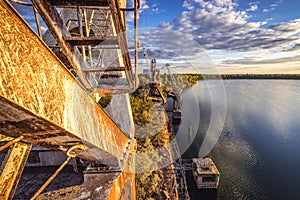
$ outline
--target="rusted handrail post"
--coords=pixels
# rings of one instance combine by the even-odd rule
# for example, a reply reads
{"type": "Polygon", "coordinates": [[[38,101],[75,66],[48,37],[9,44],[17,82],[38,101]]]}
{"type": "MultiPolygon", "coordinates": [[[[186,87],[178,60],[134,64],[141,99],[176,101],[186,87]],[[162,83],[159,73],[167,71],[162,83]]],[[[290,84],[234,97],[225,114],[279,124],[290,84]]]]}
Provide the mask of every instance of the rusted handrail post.
{"type": "Polygon", "coordinates": [[[135,54],[134,58],[135,62],[135,88],[137,88],[139,84],[138,73],[138,50],[139,46],[138,37],[138,10],[140,7],[140,0],[134,0],[134,7],[132,8],[122,8],[119,10],[124,11],[134,11],[134,36],[135,50],[135,54]]]}
{"type": "Polygon", "coordinates": [[[137,2],[140,0],[135,0],[134,3],[134,30],[135,46],[135,88],[138,88],[139,83],[138,74],[138,48],[139,44],[138,39],[138,9],[140,5],[140,2],[137,2]]]}

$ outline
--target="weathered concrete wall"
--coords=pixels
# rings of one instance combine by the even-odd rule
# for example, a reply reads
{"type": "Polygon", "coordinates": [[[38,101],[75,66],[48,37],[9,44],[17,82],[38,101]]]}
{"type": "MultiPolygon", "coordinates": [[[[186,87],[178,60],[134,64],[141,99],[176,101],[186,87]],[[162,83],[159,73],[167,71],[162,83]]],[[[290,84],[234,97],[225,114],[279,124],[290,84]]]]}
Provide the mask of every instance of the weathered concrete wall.
{"type": "Polygon", "coordinates": [[[121,158],[128,142],[128,138],[126,136],[106,113],[81,86],[62,64],[46,46],[26,24],[13,10],[6,1],[0,1],[0,96],[1,102],[0,129],[1,133],[9,136],[16,137],[21,135],[25,135],[25,141],[40,145],[57,149],[63,150],[79,142],[83,143],[90,147],[88,153],[96,159],[104,159],[105,153],[116,157],[121,158]],[[39,123],[39,128],[35,125],[39,123]]]}
{"type": "Polygon", "coordinates": [[[118,95],[113,95],[112,98],[111,102],[105,109],[109,114],[112,118],[120,127],[128,137],[133,138],[135,129],[133,120],[131,107],[129,98],[129,94],[120,94],[118,95]]]}

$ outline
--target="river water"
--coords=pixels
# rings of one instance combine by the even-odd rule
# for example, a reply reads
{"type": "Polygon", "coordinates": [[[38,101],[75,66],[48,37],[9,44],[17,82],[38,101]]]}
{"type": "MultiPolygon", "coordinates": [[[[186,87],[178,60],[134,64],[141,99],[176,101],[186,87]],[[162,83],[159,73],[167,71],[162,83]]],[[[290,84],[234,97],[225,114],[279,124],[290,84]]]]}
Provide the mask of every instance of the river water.
{"type": "MultiPolygon", "coordinates": [[[[203,156],[203,152],[198,153],[208,140],[213,146],[212,150],[208,149],[208,156],[213,159],[221,174],[220,183],[217,194],[217,199],[224,200],[244,199],[257,200],[264,199],[277,200],[293,200],[300,199],[300,80],[224,80],[225,100],[222,91],[213,87],[214,83],[222,81],[201,81],[197,84],[183,93],[183,115],[182,124],[178,132],[177,140],[182,151],[189,147],[182,157],[187,158],[203,156]],[[217,128],[207,134],[209,127],[219,127],[223,125],[219,134],[217,128]],[[189,125],[193,128],[192,136],[188,134],[187,128],[189,125]],[[212,115],[217,115],[218,120],[212,121],[212,115]],[[225,112],[224,116],[217,114],[225,112]],[[210,137],[214,139],[205,140],[210,137]]],[[[195,195],[192,199],[199,199],[195,195]]]]}

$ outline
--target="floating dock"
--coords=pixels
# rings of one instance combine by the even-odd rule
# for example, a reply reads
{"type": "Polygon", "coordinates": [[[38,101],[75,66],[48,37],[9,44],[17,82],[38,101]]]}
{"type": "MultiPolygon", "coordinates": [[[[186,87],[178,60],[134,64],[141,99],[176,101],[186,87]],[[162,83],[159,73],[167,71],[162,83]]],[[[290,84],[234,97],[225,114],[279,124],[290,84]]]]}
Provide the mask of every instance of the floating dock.
{"type": "Polygon", "coordinates": [[[193,170],[192,170],[194,178],[195,181],[198,188],[199,189],[213,188],[217,188],[219,184],[220,173],[219,172],[216,166],[213,162],[211,158],[193,158],[192,161],[193,170]]]}

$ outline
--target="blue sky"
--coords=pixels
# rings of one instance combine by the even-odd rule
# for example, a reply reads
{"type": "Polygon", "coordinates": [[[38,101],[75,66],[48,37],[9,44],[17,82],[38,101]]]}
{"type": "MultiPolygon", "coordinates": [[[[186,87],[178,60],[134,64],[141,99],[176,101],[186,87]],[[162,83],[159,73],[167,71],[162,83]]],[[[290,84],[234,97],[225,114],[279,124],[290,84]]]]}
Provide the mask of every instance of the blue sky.
{"type": "MultiPolygon", "coordinates": [[[[216,70],[221,73],[300,73],[300,0],[262,0],[258,1],[236,0],[181,0],[177,1],[171,0],[141,0],[140,21],[139,19],[140,31],[140,42],[148,47],[148,55],[156,58],[162,62],[171,62],[177,71],[194,71],[206,73],[214,72],[216,70]]],[[[128,20],[132,21],[132,16],[128,14],[128,20]]],[[[132,28],[131,23],[128,28],[132,28]]]]}
{"type": "MultiPolygon", "coordinates": [[[[300,73],[300,0],[294,0],[193,0],[141,0],[141,5],[139,23],[139,40],[146,48],[150,59],[156,57],[158,65],[162,66],[166,63],[170,63],[174,72],[223,73],[300,73]]],[[[28,22],[34,26],[34,20],[32,17],[32,9],[24,6],[15,6],[28,22]]],[[[133,17],[132,12],[127,15],[129,34],[133,27],[132,24],[133,17]]],[[[141,66],[146,64],[141,52],[141,66]]],[[[128,0],[128,7],[131,7],[133,0],[128,0]]],[[[45,32],[46,27],[42,28],[45,32]]]]}

